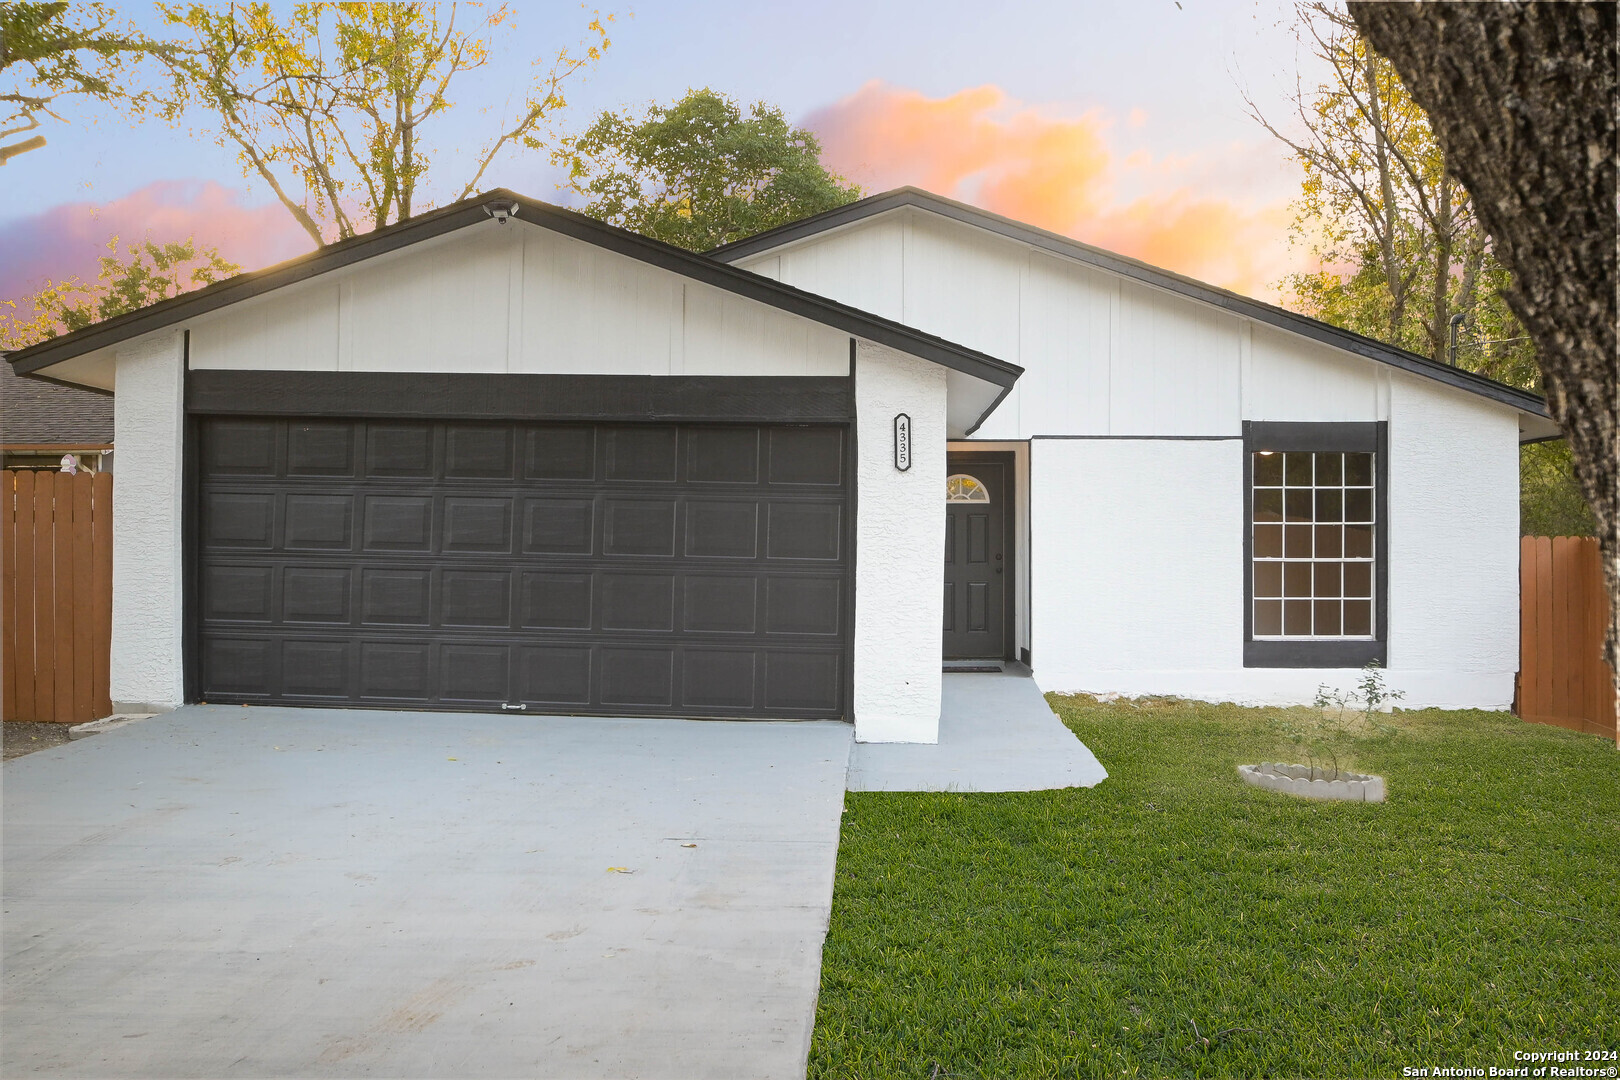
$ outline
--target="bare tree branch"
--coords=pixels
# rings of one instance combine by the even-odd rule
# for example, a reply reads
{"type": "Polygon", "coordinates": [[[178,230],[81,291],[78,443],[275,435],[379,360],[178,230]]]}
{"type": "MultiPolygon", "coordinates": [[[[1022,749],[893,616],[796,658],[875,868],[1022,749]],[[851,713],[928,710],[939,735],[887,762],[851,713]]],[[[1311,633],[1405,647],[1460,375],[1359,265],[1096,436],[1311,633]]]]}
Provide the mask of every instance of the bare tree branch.
{"type": "MultiPolygon", "coordinates": [[[[465,19],[456,4],[305,4],[284,15],[262,2],[214,8],[197,3],[159,3],[160,12],[189,39],[168,63],[174,87],[163,99],[166,114],[175,118],[189,108],[207,111],[222,142],[236,145],[245,171],[262,179],[317,244],[407,218],[419,208],[421,188],[433,158],[428,136],[435,119],[452,109],[448,94],[460,75],[487,65],[498,29],[514,16],[507,5],[465,19]]],[[[581,47],[559,50],[550,73],[537,71],[518,122],[497,135],[481,156],[463,195],[474,188],[498,153],[516,146],[540,148],[539,132],[555,110],[564,106],[561,84],[588,71],[609,45],[604,18],[592,15],[581,47]]]]}

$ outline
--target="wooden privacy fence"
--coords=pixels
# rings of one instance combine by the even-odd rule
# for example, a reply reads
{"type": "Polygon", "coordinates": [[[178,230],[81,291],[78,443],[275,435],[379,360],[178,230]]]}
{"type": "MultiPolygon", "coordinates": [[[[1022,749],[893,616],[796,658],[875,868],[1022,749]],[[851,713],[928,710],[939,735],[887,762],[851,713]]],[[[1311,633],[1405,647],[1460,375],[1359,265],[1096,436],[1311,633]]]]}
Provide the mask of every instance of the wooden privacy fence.
{"type": "Polygon", "coordinates": [[[1601,658],[1609,611],[1597,540],[1586,537],[1522,537],[1521,542],[1521,659],[1516,691],[1517,714],[1523,719],[1615,738],[1616,734],[1616,699],[1612,670],[1601,658]]]}
{"type": "Polygon", "coordinates": [[[0,498],[0,542],[3,548],[3,637],[0,641],[0,664],[3,668],[4,719],[80,723],[109,715],[112,554],[112,475],[103,473],[71,475],[49,471],[4,470],[0,498]]]}

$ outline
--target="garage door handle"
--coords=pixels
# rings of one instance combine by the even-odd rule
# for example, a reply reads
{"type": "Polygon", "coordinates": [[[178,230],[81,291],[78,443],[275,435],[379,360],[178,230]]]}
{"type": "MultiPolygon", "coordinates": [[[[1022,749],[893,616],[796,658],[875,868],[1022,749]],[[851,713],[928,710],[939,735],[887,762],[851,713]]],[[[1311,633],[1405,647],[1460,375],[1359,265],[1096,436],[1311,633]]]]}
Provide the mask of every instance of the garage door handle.
{"type": "Polygon", "coordinates": [[[501,705],[502,711],[526,711],[526,704],[522,703],[515,704],[507,703],[501,705]]]}

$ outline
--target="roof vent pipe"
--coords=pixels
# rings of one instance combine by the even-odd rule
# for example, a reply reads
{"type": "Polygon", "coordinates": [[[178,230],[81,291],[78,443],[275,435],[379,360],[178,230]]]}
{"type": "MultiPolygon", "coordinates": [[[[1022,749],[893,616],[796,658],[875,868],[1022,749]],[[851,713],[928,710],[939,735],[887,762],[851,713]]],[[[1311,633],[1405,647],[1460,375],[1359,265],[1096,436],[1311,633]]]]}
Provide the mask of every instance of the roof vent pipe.
{"type": "Polygon", "coordinates": [[[1452,315],[1449,320],[1449,365],[1457,367],[1457,357],[1459,328],[1466,318],[1465,313],[1459,312],[1452,315]]]}

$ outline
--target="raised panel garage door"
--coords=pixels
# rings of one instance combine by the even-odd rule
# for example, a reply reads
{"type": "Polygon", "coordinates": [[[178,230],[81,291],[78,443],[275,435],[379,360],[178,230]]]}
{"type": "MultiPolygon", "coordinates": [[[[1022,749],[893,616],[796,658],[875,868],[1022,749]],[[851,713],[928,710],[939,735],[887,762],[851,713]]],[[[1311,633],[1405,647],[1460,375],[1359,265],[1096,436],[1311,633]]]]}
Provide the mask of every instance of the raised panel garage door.
{"type": "Polygon", "coordinates": [[[202,696],[212,702],[474,709],[526,708],[530,712],[828,719],[847,714],[848,446],[843,426],[593,425],[206,418],[201,422],[198,562],[202,696]]]}

